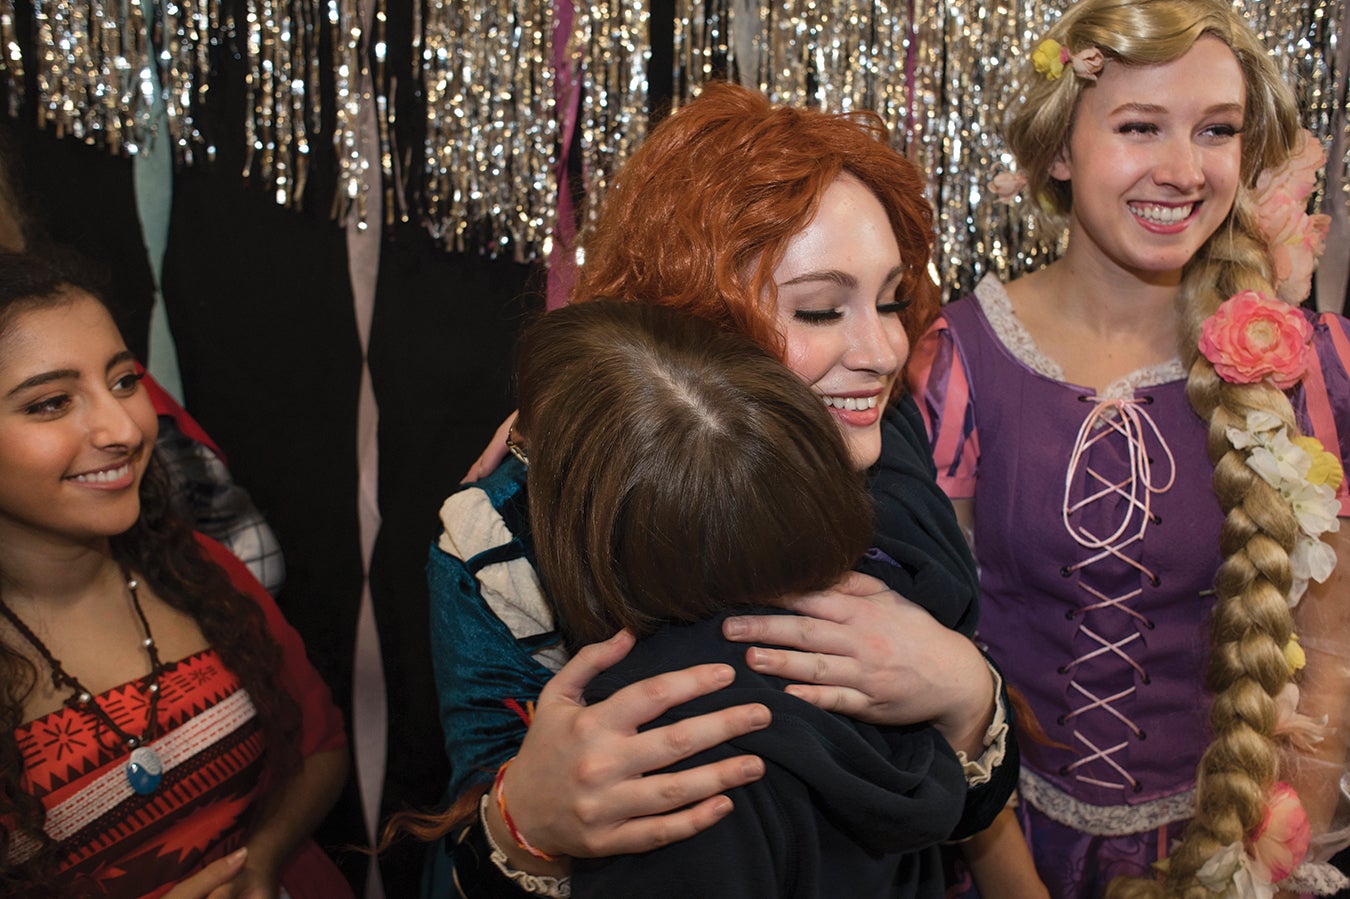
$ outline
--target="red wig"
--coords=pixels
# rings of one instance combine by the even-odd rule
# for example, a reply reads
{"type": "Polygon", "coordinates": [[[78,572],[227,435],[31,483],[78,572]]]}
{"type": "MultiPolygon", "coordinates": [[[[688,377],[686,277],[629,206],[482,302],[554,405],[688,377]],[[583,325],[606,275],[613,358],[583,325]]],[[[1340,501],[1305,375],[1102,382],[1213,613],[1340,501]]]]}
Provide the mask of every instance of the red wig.
{"type": "Polygon", "coordinates": [[[771,105],[761,93],[728,83],[707,85],[700,96],[659,125],[619,172],[592,235],[585,242],[585,259],[573,297],[574,303],[602,297],[647,301],[681,308],[741,331],[781,356],[783,347],[775,322],[776,290],[772,276],[791,238],[811,224],[823,193],[841,173],[848,172],[867,186],[886,209],[906,267],[898,295],[913,299],[904,321],[913,341],[937,314],[938,296],[927,273],[932,243],[932,213],[918,168],[887,145],[887,129],[877,116],[866,112],[839,115],[771,105]]]}

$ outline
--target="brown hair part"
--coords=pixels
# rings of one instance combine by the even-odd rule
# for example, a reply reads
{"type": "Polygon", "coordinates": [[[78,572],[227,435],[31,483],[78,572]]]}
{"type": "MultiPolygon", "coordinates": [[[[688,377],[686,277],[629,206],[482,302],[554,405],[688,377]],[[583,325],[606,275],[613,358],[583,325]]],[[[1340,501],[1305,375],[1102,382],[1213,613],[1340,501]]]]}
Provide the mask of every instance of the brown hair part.
{"type": "Polygon", "coordinates": [[[539,571],[568,644],[575,647],[607,638],[623,627],[645,635],[664,622],[693,621],[733,608],[830,586],[857,561],[871,541],[871,515],[861,476],[853,470],[843,437],[819,398],[794,374],[746,336],[679,310],[643,303],[595,301],[550,312],[528,329],[521,342],[518,428],[529,448],[529,509],[539,571]]]}

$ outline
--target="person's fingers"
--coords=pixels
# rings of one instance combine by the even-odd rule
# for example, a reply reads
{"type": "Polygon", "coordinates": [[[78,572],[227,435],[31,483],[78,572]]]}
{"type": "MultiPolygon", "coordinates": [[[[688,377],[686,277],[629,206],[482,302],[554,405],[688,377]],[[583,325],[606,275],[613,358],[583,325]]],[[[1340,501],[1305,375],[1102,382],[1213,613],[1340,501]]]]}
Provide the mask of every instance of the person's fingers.
{"type": "Polygon", "coordinates": [[[665,815],[630,820],[597,837],[593,846],[587,847],[587,854],[594,857],[606,857],[614,855],[648,852],[689,838],[711,827],[732,812],[734,804],[727,796],[718,795],[702,801],[691,807],[665,815]]]}
{"type": "Polygon", "coordinates": [[[203,899],[235,878],[242,869],[247,858],[247,848],[244,847],[206,866],[195,874],[179,883],[165,895],[162,899],[203,899]]]}
{"type": "Polygon", "coordinates": [[[839,686],[823,686],[815,684],[789,684],[784,691],[823,710],[867,721],[873,720],[875,716],[872,704],[866,694],[851,688],[839,686]]]}
{"type": "Polygon", "coordinates": [[[808,652],[847,655],[856,651],[857,630],[836,622],[807,614],[792,615],[732,616],[723,621],[723,636],[735,642],[749,642],[765,644],[808,652]]]}
{"type": "Polygon", "coordinates": [[[513,411],[497,429],[489,443],[480,455],[472,464],[460,483],[468,483],[484,478],[498,467],[507,454],[506,438],[517,417],[517,412],[513,411]]]}
{"type": "Polygon", "coordinates": [[[875,577],[856,571],[848,571],[832,589],[844,594],[861,597],[870,596],[891,592],[889,587],[882,581],[875,577]]]}
{"type": "Polygon", "coordinates": [[[812,651],[791,651],[755,646],[747,649],[746,656],[747,664],[756,672],[783,678],[787,680],[827,686],[858,686],[865,674],[856,658],[824,652],[812,651]]]}
{"type": "MultiPolygon", "coordinates": [[[[619,770],[615,772],[596,771],[597,780],[618,773],[620,779],[662,769],[691,756],[741,736],[767,727],[771,721],[771,713],[766,706],[754,703],[719,710],[642,732],[627,740],[623,758],[613,760],[619,770]]],[[[636,810],[628,814],[640,814],[636,810]]]]}
{"type": "Polygon", "coordinates": [[[553,698],[564,698],[580,703],[584,689],[594,677],[624,658],[636,642],[631,632],[624,630],[607,640],[584,647],[558,671],[541,692],[540,702],[553,698]]]}
{"type": "MultiPolygon", "coordinates": [[[[589,710],[593,725],[618,732],[631,733],[672,708],[730,685],[734,681],[735,670],[727,664],[715,663],[694,666],[645,678],[622,688],[589,710]]],[[[682,736],[687,722],[681,722],[670,726],[682,736]]],[[[699,749],[724,741],[725,737],[705,744],[700,741],[699,749]]],[[[670,734],[665,727],[656,732],[670,734]]],[[[702,721],[704,718],[694,718],[689,721],[702,721]]]]}
{"type": "Polygon", "coordinates": [[[613,808],[616,817],[623,819],[634,819],[671,813],[714,797],[731,789],[759,780],[765,774],[765,764],[759,756],[743,755],[710,763],[687,770],[636,778],[624,787],[621,796],[613,808]]]}

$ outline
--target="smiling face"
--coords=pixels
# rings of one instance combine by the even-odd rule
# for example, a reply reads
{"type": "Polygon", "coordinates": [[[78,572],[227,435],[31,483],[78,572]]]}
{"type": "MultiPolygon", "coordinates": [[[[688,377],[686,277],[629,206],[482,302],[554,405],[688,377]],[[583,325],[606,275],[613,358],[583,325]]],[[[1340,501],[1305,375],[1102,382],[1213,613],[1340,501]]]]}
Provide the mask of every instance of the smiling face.
{"type": "Polygon", "coordinates": [[[131,528],[140,513],[139,488],[157,432],[157,418],[116,325],[100,302],[75,289],[67,289],[64,300],[14,313],[0,334],[0,540],[12,542],[36,539],[63,542],[86,542],[114,536],[131,528]]]}
{"type": "Polygon", "coordinates": [[[819,395],[842,430],[856,469],[873,465],[881,454],[880,419],[885,404],[910,349],[899,314],[908,302],[896,295],[904,270],[896,238],[882,203],[858,179],[844,173],[825,190],[813,222],[791,239],[772,277],[777,289],[777,323],[785,342],[785,363],[819,395]]]}
{"type": "Polygon", "coordinates": [[[1048,170],[1054,179],[1071,181],[1073,193],[1069,253],[1147,280],[1176,280],[1182,268],[1229,215],[1239,185],[1245,93],[1242,71],[1232,50],[1216,37],[1203,36],[1177,61],[1151,67],[1107,63],[1096,84],[1082,92],[1068,146],[1048,170]]]}

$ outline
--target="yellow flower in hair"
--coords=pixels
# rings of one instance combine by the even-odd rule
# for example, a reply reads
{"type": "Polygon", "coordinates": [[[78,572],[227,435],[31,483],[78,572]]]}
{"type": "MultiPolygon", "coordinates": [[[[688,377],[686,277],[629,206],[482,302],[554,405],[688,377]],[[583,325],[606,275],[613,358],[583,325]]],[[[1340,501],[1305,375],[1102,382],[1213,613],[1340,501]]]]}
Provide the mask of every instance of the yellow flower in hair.
{"type": "Polygon", "coordinates": [[[1297,634],[1291,634],[1290,639],[1283,649],[1283,653],[1291,675],[1306,667],[1306,655],[1300,644],[1297,634]]]}
{"type": "Polygon", "coordinates": [[[1032,56],[1033,63],[1035,70],[1043,74],[1050,80],[1056,80],[1061,77],[1068,55],[1064,47],[1058,42],[1052,39],[1045,39],[1037,47],[1032,56]]]}
{"type": "Polygon", "coordinates": [[[1339,488],[1344,478],[1344,473],[1339,460],[1336,455],[1325,450],[1322,444],[1317,438],[1310,436],[1297,436],[1291,441],[1306,452],[1312,461],[1306,476],[1307,481],[1316,486],[1327,485],[1334,490],[1339,488]]]}

